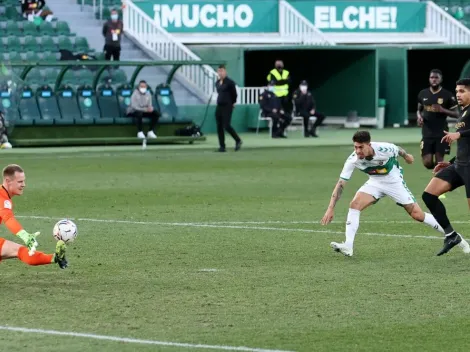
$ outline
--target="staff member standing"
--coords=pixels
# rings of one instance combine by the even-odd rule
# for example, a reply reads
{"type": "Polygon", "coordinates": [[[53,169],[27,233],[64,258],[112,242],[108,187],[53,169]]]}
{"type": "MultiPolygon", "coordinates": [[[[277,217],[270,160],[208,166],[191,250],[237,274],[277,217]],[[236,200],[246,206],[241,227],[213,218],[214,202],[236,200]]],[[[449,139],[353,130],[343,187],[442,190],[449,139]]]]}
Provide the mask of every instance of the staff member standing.
{"type": "Polygon", "coordinates": [[[111,60],[111,56],[113,59],[113,61],[120,61],[121,45],[121,40],[123,33],[123,21],[119,20],[119,16],[117,10],[111,10],[111,19],[106,22],[103,26],[102,33],[105,38],[105,47],[104,45],[105,60],[111,60]]]}
{"type": "Polygon", "coordinates": [[[274,80],[275,82],[274,94],[280,99],[282,107],[286,114],[290,116],[291,112],[291,104],[289,100],[289,86],[291,83],[291,79],[289,71],[284,69],[284,64],[282,60],[275,60],[275,68],[271,70],[267,76],[267,81],[268,83],[274,80]]]}
{"type": "Polygon", "coordinates": [[[236,142],[235,151],[240,150],[242,143],[241,139],[231,125],[232,114],[237,98],[236,83],[228,77],[225,66],[221,65],[218,69],[219,80],[216,83],[216,89],[218,94],[217,101],[217,105],[215,113],[219,143],[219,147],[218,152],[226,152],[224,129],[228,132],[236,142]]]}

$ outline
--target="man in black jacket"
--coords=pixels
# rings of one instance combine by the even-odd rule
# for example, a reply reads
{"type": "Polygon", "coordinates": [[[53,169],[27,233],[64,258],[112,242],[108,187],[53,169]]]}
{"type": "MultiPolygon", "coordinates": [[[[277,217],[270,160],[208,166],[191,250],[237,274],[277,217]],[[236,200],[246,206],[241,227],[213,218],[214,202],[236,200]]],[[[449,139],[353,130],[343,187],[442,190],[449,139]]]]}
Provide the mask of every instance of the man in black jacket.
{"type": "Polygon", "coordinates": [[[106,22],[103,26],[102,33],[105,38],[105,47],[104,45],[105,60],[111,60],[111,56],[113,59],[113,61],[120,61],[121,45],[121,40],[123,33],[123,22],[119,18],[118,11],[113,9],[111,12],[111,19],[106,22]]]}
{"type": "Polygon", "coordinates": [[[237,98],[236,83],[228,77],[225,66],[221,65],[218,69],[219,80],[216,83],[216,89],[218,94],[217,101],[217,105],[215,113],[219,143],[219,152],[226,152],[224,128],[229,133],[236,142],[235,151],[240,150],[242,143],[241,139],[231,125],[232,114],[237,98]]]}
{"type": "Polygon", "coordinates": [[[274,94],[275,81],[273,80],[268,83],[266,90],[259,96],[259,104],[262,111],[262,115],[266,117],[270,117],[272,120],[272,138],[286,138],[285,134],[285,130],[289,125],[292,119],[289,115],[287,115],[283,109],[281,99],[274,94]]]}
{"type": "Polygon", "coordinates": [[[297,115],[303,117],[304,123],[304,136],[307,137],[311,136],[314,137],[318,137],[316,130],[321,124],[325,118],[325,115],[321,113],[316,110],[316,104],[313,95],[308,90],[308,85],[307,81],[303,80],[300,84],[298,89],[294,92],[293,97],[297,115]],[[309,131],[309,120],[310,116],[315,116],[316,120],[313,125],[309,131]]]}

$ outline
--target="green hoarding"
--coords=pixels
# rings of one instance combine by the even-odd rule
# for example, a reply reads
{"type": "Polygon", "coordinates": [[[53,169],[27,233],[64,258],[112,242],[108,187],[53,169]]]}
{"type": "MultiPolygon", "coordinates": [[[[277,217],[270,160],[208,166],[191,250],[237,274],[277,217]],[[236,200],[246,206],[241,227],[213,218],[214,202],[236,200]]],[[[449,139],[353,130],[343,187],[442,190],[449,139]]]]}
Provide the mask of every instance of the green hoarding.
{"type": "Polygon", "coordinates": [[[426,22],[426,3],[420,2],[399,2],[341,1],[321,1],[291,0],[288,2],[316,26],[320,31],[326,32],[423,32],[426,22]]]}
{"type": "Polygon", "coordinates": [[[245,33],[278,32],[279,28],[278,9],[278,0],[273,0],[252,1],[230,0],[205,0],[201,1],[195,0],[177,0],[173,1],[169,0],[164,1],[158,0],[151,1],[140,1],[134,3],[140,8],[163,28],[172,33],[245,33]]]}

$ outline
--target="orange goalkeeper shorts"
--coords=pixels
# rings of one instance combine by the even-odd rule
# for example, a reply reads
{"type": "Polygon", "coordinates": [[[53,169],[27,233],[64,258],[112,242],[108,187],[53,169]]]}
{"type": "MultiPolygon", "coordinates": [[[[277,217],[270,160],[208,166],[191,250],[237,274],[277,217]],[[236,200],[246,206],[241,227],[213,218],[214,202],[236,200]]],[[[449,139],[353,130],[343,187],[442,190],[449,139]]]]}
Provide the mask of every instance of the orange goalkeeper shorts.
{"type": "Polygon", "coordinates": [[[1,254],[2,248],[6,240],[4,238],[0,238],[0,262],[2,259],[1,254]]]}

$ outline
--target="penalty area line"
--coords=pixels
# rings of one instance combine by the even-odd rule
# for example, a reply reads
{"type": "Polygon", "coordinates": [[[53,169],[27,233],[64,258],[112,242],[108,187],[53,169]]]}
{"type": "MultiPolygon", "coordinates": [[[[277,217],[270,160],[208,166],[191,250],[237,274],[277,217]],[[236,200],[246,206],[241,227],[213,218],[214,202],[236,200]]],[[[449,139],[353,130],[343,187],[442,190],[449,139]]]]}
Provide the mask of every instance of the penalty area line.
{"type": "MultiPolygon", "coordinates": [[[[123,224],[142,225],[154,225],[176,227],[195,227],[204,228],[227,229],[236,229],[249,230],[268,231],[297,232],[310,233],[337,234],[344,235],[344,231],[321,230],[307,229],[292,228],[265,226],[228,225],[207,223],[181,222],[162,222],[140,221],[124,220],[104,219],[82,218],[71,218],[71,220],[84,222],[107,223],[123,224]]],[[[444,236],[430,236],[420,235],[398,234],[360,232],[359,235],[376,236],[386,237],[409,238],[436,239],[442,240],[444,236]]],[[[18,218],[38,219],[49,220],[57,220],[60,218],[43,216],[18,216],[18,218]]]]}
{"type": "Polygon", "coordinates": [[[0,326],[0,330],[7,331],[47,335],[64,336],[75,337],[99,340],[104,340],[116,342],[119,342],[148,345],[155,345],[171,347],[175,347],[197,349],[207,349],[231,351],[256,352],[293,352],[293,351],[256,348],[219,345],[196,344],[150,340],[149,340],[102,335],[83,333],[61,331],[29,328],[8,326],[0,326]]]}

